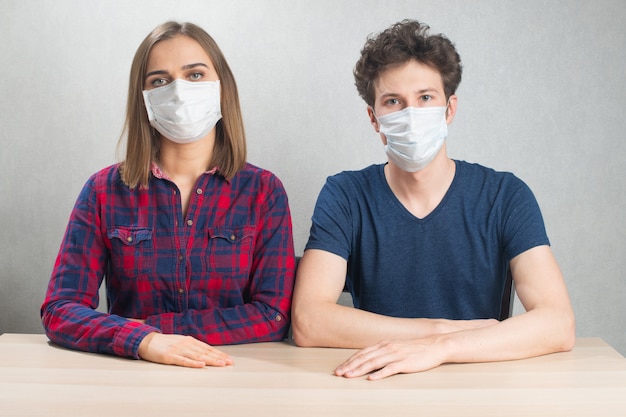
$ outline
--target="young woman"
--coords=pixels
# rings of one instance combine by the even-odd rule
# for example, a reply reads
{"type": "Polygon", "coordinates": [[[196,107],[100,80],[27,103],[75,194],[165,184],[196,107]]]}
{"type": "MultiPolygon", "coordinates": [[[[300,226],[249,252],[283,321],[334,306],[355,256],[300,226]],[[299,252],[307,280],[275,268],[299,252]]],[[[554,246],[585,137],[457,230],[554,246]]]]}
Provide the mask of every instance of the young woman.
{"type": "Polygon", "coordinates": [[[85,185],[72,212],[40,313],[48,338],[60,345],[75,349],[138,358],[161,363],[193,367],[230,365],[233,359],[210,345],[283,340],[288,328],[295,265],[290,213],[286,194],[280,181],[271,173],[247,163],[245,137],[235,78],[215,41],[202,29],[190,23],[167,22],[155,28],[138,47],[131,69],[125,129],[127,146],[125,160],[93,175],[85,185]],[[99,287],[106,276],[108,313],[97,312],[99,287]]]}

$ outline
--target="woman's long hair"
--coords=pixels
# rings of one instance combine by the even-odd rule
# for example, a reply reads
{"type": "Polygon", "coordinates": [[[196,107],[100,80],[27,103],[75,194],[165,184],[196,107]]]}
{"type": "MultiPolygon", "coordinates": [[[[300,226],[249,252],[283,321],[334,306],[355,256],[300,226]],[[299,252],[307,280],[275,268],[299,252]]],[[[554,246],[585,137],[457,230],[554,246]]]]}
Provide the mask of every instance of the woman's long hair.
{"type": "Polygon", "coordinates": [[[133,188],[138,186],[148,187],[152,162],[156,160],[159,150],[159,140],[156,132],[150,125],[142,94],[149,55],[154,45],[161,41],[180,35],[186,36],[197,41],[211,59],[220,81],[220,88],[222,119],[216,124],[216,138],[210,168],[219,168],[219,173],[229,180],[246,164],[246,141],[237,88],[234,77],[226,60],[213,38],[201,28],[191,23],[166,22],[153,30],[143,41],[137,50],[132,63],[129,84],[126,117],[123,134],[118,145],[118,149],[126,139],[126,153],[120,166],[121,178],[128,187],[133,188]]]}

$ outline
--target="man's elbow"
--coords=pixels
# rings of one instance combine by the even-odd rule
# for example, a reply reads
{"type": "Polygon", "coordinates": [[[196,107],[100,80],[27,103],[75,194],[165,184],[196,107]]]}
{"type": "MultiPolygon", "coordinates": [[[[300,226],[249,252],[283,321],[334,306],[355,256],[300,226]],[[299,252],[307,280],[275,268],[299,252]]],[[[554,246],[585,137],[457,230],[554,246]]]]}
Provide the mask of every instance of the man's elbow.
{"type": "Polygon", "coordinates": [[[297,346],[304,347],[311,347],[316,346],[315,339],[313,336],[313,326],[310,324],[311,320],[307,318],[307,315],[294,311],[292,314],[292,335],[294,342],[297,346]]]}
{"type": "Polygon", "coordinates": [[[575,317],[572,311],[564,315],[562,320],[560,324],[561,328],[561,335],[558,346],[556,350],[566,352],[564,351],[569,351],[574,347],[576,339],[575,321],[575,317]]]}
{"type": "Polygon", "coordinates": [[[300,347],[312,347],[313,345],[310,340],[309,338],[308,340],[306,333],[299,330],[294,326],[292,328],[292,334],[293,340],[296,345],[300,347]]]}
{"type": "Polygon", "coordinates": [[[576,339],[575,323],[575,319],[573,315],[572,315],[569,326],[568,335],[567,333],[566,341],[564,344],[564,350],[568,351],[572,349],[574,347],[576,339]]]}

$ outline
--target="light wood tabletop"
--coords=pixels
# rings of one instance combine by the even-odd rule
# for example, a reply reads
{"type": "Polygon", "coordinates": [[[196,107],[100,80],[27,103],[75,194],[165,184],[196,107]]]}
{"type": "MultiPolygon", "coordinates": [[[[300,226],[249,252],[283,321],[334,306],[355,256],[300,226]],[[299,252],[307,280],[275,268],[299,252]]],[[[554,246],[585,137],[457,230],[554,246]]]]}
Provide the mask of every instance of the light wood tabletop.
{"type": "Polygon", "coordinates": [[[252,344],[220,347],[234,358],[235,366],[224,368],[189,369],[103,355],[68,350],[54,345],[44,335],[4,334],[0,336],[0,416],[227,416],[419,416],[599,416],[626,416],[626,359],[599,338],[579,338],[573,351],[517,361],[475,364],[447,364],[426,372],[393,376],[380,381],[335,377],[332,370],[354,352],[346,349],[300,348],[288,342],[252,344]]]}

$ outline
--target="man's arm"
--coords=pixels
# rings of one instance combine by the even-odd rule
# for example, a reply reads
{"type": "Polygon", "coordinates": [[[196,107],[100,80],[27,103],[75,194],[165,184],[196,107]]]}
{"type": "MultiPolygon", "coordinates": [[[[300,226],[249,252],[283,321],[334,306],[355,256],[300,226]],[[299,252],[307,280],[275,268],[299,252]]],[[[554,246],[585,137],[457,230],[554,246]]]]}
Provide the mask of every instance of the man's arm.
{"type": "Polygon", "coordinates": [[[337,255],[322,250],[308,249],[304,254],[298,267],[293,300],[292,322],[293,336],[295,343],[300,346],[336,347],[349,348],[362,348],[386,339],[406,339],[421,338],[436,334],[450,332],[495,324],[495,320],[456,321],[440,319],[415,319],[390,317],[336,304],[344,286],[347,269],[347,261],[337,255]]]}
{"type": "Polygon", "coordinates": [[[378,379],[398,373],[418,372],[433,368],[443,363],[457,362],[483,362],[521,359],[555,352],[571,350],[575,341],[575,319],[562,275],[549,246],[539,246],[522,253],[512,260],[510,264],[518,296],[525,308],[526,312],[492,326],[407,340],[380,343],[358,352],[338,367],[335,373],[340,376],[355,377],[371,373],[369,379],[378,379]]]}

